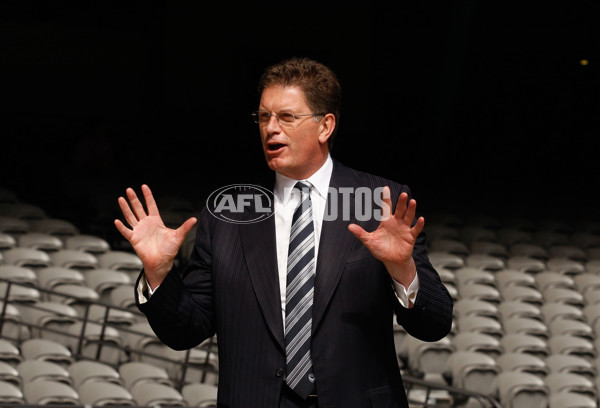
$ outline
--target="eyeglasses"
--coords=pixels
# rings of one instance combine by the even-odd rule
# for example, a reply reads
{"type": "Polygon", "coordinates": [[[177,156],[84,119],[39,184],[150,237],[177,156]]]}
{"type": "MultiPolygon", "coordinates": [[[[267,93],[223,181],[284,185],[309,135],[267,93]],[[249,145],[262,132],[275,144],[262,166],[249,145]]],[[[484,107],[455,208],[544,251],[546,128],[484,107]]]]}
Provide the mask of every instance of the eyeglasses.
{"type": "Polygon", "coordinates": [[[271,114],[269,111],[260,110],[252,113],[251,115],[255,123],[260,124],[266,124],[270,122],[272,116],[275,116],[278,122],[282,126],[291,127],[295,122],[298,119],[302,117],[313,117],[325,115],[325,113],[299,114],[295,114],[287,112],[282,112],[278,114],[271,114]]]}

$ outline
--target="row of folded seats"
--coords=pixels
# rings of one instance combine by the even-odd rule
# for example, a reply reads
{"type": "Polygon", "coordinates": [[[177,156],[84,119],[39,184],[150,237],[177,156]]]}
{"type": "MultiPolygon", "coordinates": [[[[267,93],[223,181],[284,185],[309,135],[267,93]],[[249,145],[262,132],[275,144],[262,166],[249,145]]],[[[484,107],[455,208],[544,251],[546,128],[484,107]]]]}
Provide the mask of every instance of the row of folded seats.
{"type": "Polygon", "coordinates": [[[0,192],[0,404],[57,405],[180,406],[215,407],[218,382],[217,342],[215,337],[188,351],[175,351],[162,344],[135,305],[134,283],[142,267],[141,260],[132,252],[114,249],[101,237],[82,233],[69,221],[48,217],[40,207],[14,201],[2,202],[5,191],[0,192]]]}
{"type": "MultiPolygon", "coordinates": [[[[542,225],[527,220],[520,223],[501,223],[489,216],[477,223],[463,223],[455,218],[449,223],[431,223],[427,227],[430,260],[455,301],[453,326],[450,334],[439,342],[427,343],[408,336],[401,326],[394,326],[399,362],[406,373],[447,386],[465,389],[493,397],[504,407],[548,407],[553,408],[598,407],[600,391],[600,251],[600,228],[594,223],[581,224],[576,227],[563,223],[549,221],[542,225]]],[[[474,398],[461,397],[448,392],[446,396],[460,406],[483,406],[474,398]]]]}

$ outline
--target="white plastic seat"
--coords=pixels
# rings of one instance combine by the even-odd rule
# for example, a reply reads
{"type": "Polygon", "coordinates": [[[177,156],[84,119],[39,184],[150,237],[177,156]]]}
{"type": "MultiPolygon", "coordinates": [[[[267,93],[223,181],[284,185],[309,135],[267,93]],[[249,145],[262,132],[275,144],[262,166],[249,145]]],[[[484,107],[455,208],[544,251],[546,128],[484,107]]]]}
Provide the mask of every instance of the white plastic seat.
{"type": "Polygon", "coordinates": [[[464,266],[465,264],[464,260],[460,256],[443,252],[432,251],[428,253],[428,257],[431,263],[436,269],[441,268],[452,269],[456,269],[464,266]]]}
{"type": "Polygon", "coordinates": [[[72,336],[67,344],[72,353],[80,358],[85,358],[92,359],[112,365],[118,365],[124,358],[124,354],[122,340],[120,332],[112,326],[108,326],[104,327],[104,332],[101,324],[89,322],[85,325],[85,329],[83,329],[83,322],[77,322],[69,327],[69,332],[72,336]]]}
{"type": "Polygon", "coordinates": [[[14,343],[6,339],[0,338],[0,362],[3,362],[11,366],[16,367],[23,359],[20,349],[16,347],[14,343]]]}
{"type": "Polygon", "coordinates": [[[47,252],[51,252],[61,250],[64,246],[63,242],[57,237],[50,234],[38,232],[28,232],[30,233],[23,234],[18,237],[18,243],[19,247],[24,248],[29,248],[43,251],[47,252]]]}
{"type": "Polygon", "coordinates": [[[15,366],[9,364],[3,361],[0,361],[0,383],[10,383],[20,388],[22,387],[22,380],[18,371],[15,366]]]}
{"type": "Polygon", "coordinates": [[[153,364],[166,370],[174,363],[171,360],[171,354],[172,349],[168,348],[156,335],[146,320],[135,323],[125,329],[120,330],[122,341],[129,354],[131,361],[139,361],[153,364]]]}
{"type": "Polygon", "coordinates": [[[114,306],[122,308],[134,312],[139,312],[135,301],[134,292],[134,285],[132,284],[130,285],[120,285],[111,290],[109,296],[109,303],[114,306]]]}
{"type": "Polygon", "coordinates": [[[49,361],[33,360],[27,360],[20,363],[17,367],[18,372],[19,372],[24,384],[34,381],[47,380],[60,382],[72,386],[73,383],[69,373],[63,366],[49,361]]]}
{"type": "Polygon", "coordinates": [[[90,406],[116,406],[120,407],[127,406],[135,406],[136,404],[131,393],[122,386],[111,382],[99,381],[85,382],[78,388],[79,398],[82,404],[90,406]]]}
{"type": "Polygon", "coordinates": [[[571,335],[564,335],[552,336],[548,341],[548,345],[551,351],[551,354],[562,354],[578,356],[592,362],[596,357],[596,351],[594,345],[591,341],[571,335]]]}
{"type": "MultiPolygon", "coordinates": [[[[56,286],[64,284],[85,285],[85,280],[83,274],[77,270],[64,267],[58,267],[54,266],[52,267],[45,268],[37,272],[38,280],[40,287],[49,290],[54,290],[56,286]]],[[[45,295],[47,299],[51,296],[45,295]]]]}
{"type": "Polygon", "coordinates": [[[560,373],[551,373],[546,377],[544,382],[548,387],[551,394],[566,392],[571,392],[577,394],[582,394],[596,400],[597,398],[597,393],[593,381],[583,376],[576,374],[565,372],[560,373]]]}
{"type": "Polygon", "coordinates": [[[472,267],[463,267],[455,270],[454,272],[456,283],[460,286],[471,283],[488,285],[494,287],[496,282],[495,281],[495,277],[492,272],[472,267]]]}
{"type": "Polygon", "coordinates": [[[600,289],[600,275],[587,272],[580,274],[573,277],[574,282],[578,291],[584,295],[586,291],[594,289],[600,289]]]}
{"type": "Polygon", "coordinates": [[[579,308],[583,308],[586,304],[586,302],[582,294],[578,291],[572,289],[564,288],[559,288],[556,287],[552,288],[546,288],[543,292],[543,296],[546,302],[553,302],[569,304],[579,308]]]}
{"type": "Polygon", "coordinates": [[[127,273],[120,271],[108,269],[96,269],[85,272],[85,280],[86,284],[97,292],[105,303],[109,303],[110,300],[109,295],[111,290],[121,285],[127,285],[131,286],[133,284],[130,277],[127,273]]]}
{"type": "Polygon", "coordinates": [[[123,271],[128,273],[131,272],[136,272],[136,277],[144,266],[136,254],[124,251],[109,251],[97,256],[100,268],[103,268],[123,271]]]}
{"type": "Polygon", "coordinates": [[[492,336],[486,334],[467,332],[463,333],[457,333],[452,340],[452,343],[457,351],[472,351],[481,352],[496,358],[504,352],[504,350],[498,339],[492,336]]]}
{"type": "Polygon", "coordinates": [[[51,302],[41,301],[29,306],[23,306],[20,308],[23,322],[31,327],[31,332],[34,337],[50,340],[59,343],[63,344],[68,337],[64,333],[68,333],[68,328],[77,321],[77,314],[74,308],[67,305],[56,302],[51,302]]]}
{"type": "Polygon", "coordinates": [[[54,287],[54,291],[58,294],[53,294],[49,300],[69,305],[75,309],[80,317],[84,317],[86,308],[92,303],[99,301],[99,295],[92,288],[75,284],[61,284],[54,287]]]}
{"type": "Polygon", "coordinates": [[[458,319],[468,316],[480,316],[489,317],[500,321],[500,316],[498,308],[495,304],[482,300],[472,299],[460,299],[454,303],[454,309],[453,307],[454,316],[458,319]]]}
{"type": "Polygon", "coordinates": [[[65,249],[81,251],[87,252],[93,255],[98,255],[106,252],[110,250],[110,246],[108,242],[102,238],[93,235],[85,234],[78,234],[65,238],[65,249]]]}
{"type": "Polygon", "coordinates": [[[14,248],[17,246],[17,240],[11,235],[6,233],[0,232],[0,252],[3,251],[14,248]]]}
{"type": "Polygon", "coordinates": [[[20,309],[16,306],[10,303],[5,305],[3,301],[0,301],[0,310],[4,309],[4,314],[3,318],[1,336],[18,342],[29,338],[31,334],[30,330],[24,322],[20,309]]]}
{"type": "Polygon", "coordinates": [[[132,386],[130,391],[138,405],[143,406],[151,406],[155,405],[168,406],[180,406],[185,407],[186,403],[181,393],[174,388],[160,383],[139,382],[132,386]]]}
{"type": "Polygon", "coordinates": [[[583,308],[583,313],[585,320],[592,328],[597,336],[600,335],[600,304],[589,304],[583,308]]]}
{"type": "Polygon", "coordinates": [[[498,320],[489,317],[477,316],[464,316],[458,319],[458,326],[459,332],[473,332],[487,334],[495,337],[499,339],[503,336],[504,332],[502,325],[498,320]]]}
{"type": "MultiPolygon", "coordinates": [[[[41,300],[42,298],[40,291],[35,288],[28,285],[24,285],[16,283],[12,283],[8,292],[8,299],[9,303],[14,303],[15,305],[22,304],[28,304],[35,303],[41,300]]],[[[3,298],[7,292],[8,287],[9,283],[5,282],[0,282],[0,292],[3,298]]]]}
{"type": "Polygon", "coordinates": [[[83,271],[94,269],[98,266],[98,261],[95,256],[87,252],[65,249],[64,249],[50,253],[50,257],[54,266],[68,268],[83,271]]]}
{"type": "Polygon", "coordinates": [[[523,372],[535,375],[541,378],[545,378],[548,375],[550,371],[544,359],[527,353],[515,352],[509,352],[498,357],[496,361],[502,372],[523,372]]]}
{"type": "Polygon", "coordinates": [[[117,370],[108,364],[97,361],[89,360],[79,360],[72,363],[68,368],[69,373],[72,379],[75,389],[79,389],[84,384],[88,382],[99,381],[108,382],[120,385],[124,384],[123,380],[117,370]]]}
{"type": "Polygon", "coordinates": [[[570,319],[574,320],[585,321],[582,309],[578,307],[571,305],[563,303],[555,302],[548,302],[540,307],[543,316],[544,322],[549,326],[554,319],[570,319]]]}
{"type": "Polygon", "coordinates": [[[543,292],[545,290],[549,288],[555,287],[571,289],[575,288],[575,282],[573,278],[567,275],[561,274],[555,271],[546,271],[535,274],[535,278],[538,289],[543,292]]]}
{"type": "Polygon", "coordinates": [[[569,238],[568,234],[561,232],[549,229],[540,229],[534,233],[534,241],[540,245],[546,248],[553,246],[560,245],[565,245],[569,244],[569,238]]]}
{"type": "Polygon", "coordinates": [[[500,292],[504,301],[518,301],[532,304],[537,306],[541,306],[544,302],[544,298],[541,292],[536,289],[536,288],[520,286],[515,286],[511,287],[501,287],[500,292]]]}
{"type": "Polygon", "coordinates": [[[27,404],[36,405],[80,405],[79,394],[70,386],[60,382],[54,381],[40,380],[24,384],[24,394],[27,404]]]}
{"type": "Polygon", "coordinates": [[[217,385],[198,383],[187,384],[182,387],[181,394],[190,407],[204,408],[215,407],[217,406],[217,399],[218,389],[217,385]]]}
{"type": "Polygon", "coordinates": [[[91,304],[89,308],[88,317],[89,320],[95,322],[105,322],[110,325],[116,327],[129,327],[138,322],[143,315],[137,315],[132,313],[132,312],[112,307],[108,307],[98,304],[91,304]],[[109,310],[107,315],[107,309],[109,310]]]}
{"type": "Polygon", "coordinates": [[[458,290],[459,295],[461,299],[473,299],[487,301],[495,304],[499,304],[502,300],[502,297],[499,291],[495,288],[488,285],[476,284],[471,284],[459,285],[458,290]]]}
{"type": "Polygon", "coordinates": [[[532,304],[518,301],[502,301],[498,306],[498,310],[500,315],[503,322],[507,321],[507,319],[518,317],[525,318],[529,318],[538,320],[543,321],[543,317],[541,309],[537,306],[532,304]]]}

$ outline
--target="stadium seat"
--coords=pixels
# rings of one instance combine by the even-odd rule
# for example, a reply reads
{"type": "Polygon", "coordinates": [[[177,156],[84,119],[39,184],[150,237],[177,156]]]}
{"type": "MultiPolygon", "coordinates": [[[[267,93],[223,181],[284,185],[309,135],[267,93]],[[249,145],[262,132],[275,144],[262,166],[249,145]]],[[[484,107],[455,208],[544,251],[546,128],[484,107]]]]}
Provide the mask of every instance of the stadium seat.
{"type": "Polygon", "coordinates": [[[502,244],[506,247],[509,248],[516,244],[527,243],[533,243],[533,234],[528,230],[520,228],[519,226],[509,225],[506,224],[498,230],[496,234],[497,241],[502,244]]]}
{"type": "Polygon", "coordinates": [[[47,217],[46,212],[39,206],[33,204],[20,202],[16,202],[8,204],[4,204],[2,208],[7,217],[12,217],[24,220],[33,220],[42,219],[47,217]]]}
{"type": "Polygon", "coordinates": [[[50,234],[38,232],[28,232],[30,233],[21,234],[18,238],[18,246],[21,248],[29,248],[43,251],[48,253],[56,251],[63,249],[64,245],[62,241],[57,237],[50,234]]]}
{"type": "Polygon", "coordinates": [[[217,407],[217,401],[218,387],[210,384],[195,383],[193,384],[187,384],[182,387],[181,393],[184,399],[190,407],[203,408],[217,407]]]}
{"type": "Polygon", "coordinates": [[[62,240],[66,239],[66,237],[75,235],[79,234],[78,228],[70,222],[66,220],[54,218],[43,218],[45,219],[34,220],[28,221],[31,226],[31,231],[36,232],[41,232],[50,234],[58,237],[62,240]]]}
{"type": "Polygon", "coordinates": [[[583,308],[583,314],[585,317],[585,321],[591,326],[595,333],[598,337],[600,334],[600,304],[589,304],[583,308]]]}
{"type": "Polygon", "coordinates": [[[532,243],[517,243],[510,246],[509,251],[509,258],[519,257],[523,257],[546,261],[549,257],[547,250],[542,246],[538,244],[530,242],[532,243]]]}
{"type": "Polygon", "coordinates": [[[32,336],[53,341],[59,343],[64,344],[68,337],[65,333],[68,333],[68,328],[77,321],[77,312],[70,306],[56,302],[41,301],[31,305],[20,307],[23,322],[31,327],[32,336]]]}
{"type": "Polygon", "coordinates": [[[462,227],[460,231],[462,239],[466,244],[471,245],[475,242],[496,242],[497,240],[495,231],[482,225],[481,221],[475,221],[477,225],[474,225],[470,223],[462,227]]]}
{"type": "Polygon", "coordinates": [[[552,246],[569,244],[569,236],[565,233],[553,230],[547,229],[540,229],[534,233],[534,241],[545,248],[548,248],[552,246]]]}
{"type": "Polygon", "coordinates": [[[43,251],[29,248],[25,248],[15,247],[17,248],[10,249],[3,252],[4,264],[26,267],[28,267],[34,270],[37,270],[44,267],[51,266],[52,262],[51,259],[47,253],[43,251]]]}
{"type": "Polygon", "coordinates": [[[110,325],[116,327],[129,327],[142,319],[146,317],[140,314],[136,315],[129,311],[123,310],[113,307],[109,307],[99,304],[91,304],[89,308],[88,317],[89,320],[95,322],[102,322],[104,321],[110,325]],[[106,313],[108,308],[108,314],[106,313]]]}
{"type": "Polygon", "coordinates": [[[560,335],[556,336],[552,336],[548,341],[548,345],[552,354],[574,355],[585,359],[591,362],[593,362],[596,357],[596,351],[593,343],[588,340],[570,335],[560,335]]]}
{"type": "Polygon", "coordinates": [[[535,288],[522,286],[513,286],[505,287],[500,288],[500,293],[504,301],[516,301],[525,303],[529,303],[539,307],[544,303],[544,298],[541,292],[535,288]]]}
{"type": "MultiPolygon", "coordinates": [[[[59,285],[70,284],[82,286],[86,283],[83,274],[77,270],[64,267],[58,267],[54,266],[39,270],[37,273],[39,285],[43,288],[49,290],[54,290],[59,285]]],[[[46,294],[44,297],[48,298],[52,297],[46,294]]]]}
{"type": "Polygon", "coordinates": [[[535,278],[538,289],[542,292],[549,288],[560,288],[575,289],[575,282],[573,278],[569,276],[559,273],[555,271],[545,271],[536,274],[535,278]]]}
{"type": "Polygon", "coordinates": [[[0,232],[0,252],[6,250],[11,249],[17,246],[17,242],[15,238],[11,235],[6,233],[0,232]]]}
{"type": "Polygon", "coordinates": [[[594,341],[595,335],[592,328],[587,322],[583,322],[578,320],[560,319],[554,319],[549,325],[549,329],[552,336],[569,335],[582,338],[590,341],[594,341]]]}
{"type": "Polygon", "coordinates": [[[54,266],[68,268],[83,271],[94,269],[98,266],[98,261],[95,256],[87,252],[65,249],[64,249],[50,253],[50,257],[54,266]]]}
{"type": "Polygon", "coordinates": [[[457,319],[468,316],[482,316],[500,320],[500,316],[498,308],[495,304],[482,300],[472,299],[460,299],[454,303],[454,309],[453,307],[454,317],[457,319]]]}
{"type": "Polygon", "coordinates": [[[563,258],[552,258],[547,261],[546,265],[548,270],[555,271],[559,273],[571,276],[575,276],[585,272],[585,264],[574,260],[563,258]]]}
{"type": "Polygon", "coordinates": [[[173,363],[170,359],[170,349],[160,341],[146,320],[135,323],[129,327],[120,330],[122,341],[128,352],[131,361],[139,361],[149,363],[165,369],[168,369],[173,363]]]}
{"type": "Polygon", "coordinates": [[[83,359],[73,362],[68,368],[69,373],[73,381],[74,388],[78,390],[85,383],[96,381],[108,382],[123,386],[124,383],[118,371],[110,365],[97,361],[83,359]]]}
{"type": "Polygon", "coordinates": [[[85,281],[87,286],[95,290],[99,295],[101,300],[106,303],[110,302],[110,293],[116,286],[125,285],[131,286],[132,284],[130,276],[127,273],[120,271],[108,269],[96,269],[85,272],[85,281]]]}
{"type": "Polygon", "coordinates": [[[52,294],[50,300],[69,305],[77,311],[79,317],[83,317],[87,308],[88,308],[91,303],[99,301],[99,295],[92,288],[75,284],[62,284],[54,287],[55,294],[52,294]]]}
{"type": "Polygon", "coordinates": [[[591,290],[600,289],[600,275],[587,272],[580,274],[573,277],[574,282],[578,291],[584,295],[586,291],[591,290]]]}
{"type": "Polygon", "coordinates": [[[583,376],[576,374],[565,372],[559,373],[550,373],[545,379],[545,383],[548,387],[551,395],[564,392],[568,392],[585,395],[595,400],[597,399],[597,393],[593,381],[583,376]]]}
{"type": "Polygon", "coordinates": [[[510,256],[506,263],[508,268],[516,270],[523,272],[536,273],[546,270],[545,262],[541,260],[524,256],[510,256]]]}
{"type": "MultiPolygon", "coordinates": [[[[22,387],[22,380],[18,370],[17,371],[16,367],[0,360],[0,382],[10,383],[20,388],[22,387]]],[[[1,398],[0,401],[1,404],[1,398]]]]}
{"type": "Polygon", "coordinates": [[[505,353],[527,353],[538,357],[544,359],[550,354],[550,350],[546,341],[539,337],[520,333],[518,334],[507,334],[499,341],[505,353]]]}
{"type": "Polygon", "coordinates": [[[108,303],[114,306],[129,310],[130,312],[138,313],[139,311],[136,304],[134,296],[134,285],[133,284],[129,285],[120,285],[111,290],[109,294],[109,301],[108,303]]]}
{"type": "Polygon", "coordinates": [[[23,320],[22,314],[19,308],[9,302],[5,305],[3,301],[0,301],[0,310],[4,315],[0,315],[3,319],[1,322],[1,336],[8,339],[19,342],[30,337],[31,333],[28,327],[23,320]]]}
{"type": "Polygon", "coordinates": [[[487,334],[500,339],[504,333],[502,325],[498,320],[489,317],[479,316],[464,316],[458,319],[458,332],[473,332],[487,334]]]}
{"type": "Polygon", "coordinates": [[[126,388],[130,389],[139,382],[161,383],[170,386],[174,386],[173,382],[169,377],[167,372],[165,369],[152,364],[138,361],[123,362],[119,367],[119,374],[123,381],[126,388]]]}
{"type": "Polygon", "coordinates": [[[463,267],[455,270],[454,274],[457,285],[460,286],[471,283],[488,285],[494,287],[496,282],[494,274],[492,272],[472,267],[463,267]]]}
{"type": "Polygon", "coordinates": [[[10,281],[32,286],[36,286],[38,283],[38,277],[36,273],[31,269],[20,266],[10,265],[0,265],[0,279],[5,279],[10,281]]]}
{"type": "Polygon", "coordinates": [[[546,288],[543,292],[543,296],[546,302],[550,302],[563,303],[571,305],[579,308],[583,308],[586,303],[584,298],[582,294],[578,291],[572,289],[564,288],[550,287],[552,288],[546,288]]]}
{"type": "Polygon", "coordinates": [[[457,241],[461,241],[462,239],[459,228],[455,225],[439,224],[433,222],[426,225],[425,229],[427,234],[429,238],[429,243],[439,239],[449,239],[457,241]]]}
{"type": "Polygon", "coordinates": [[[65,238],[65,249],[73,250],[82,251],[89,253],[95,256],[109,251],[110,247],[109,243],[104,239],[97,236],[86,234],[78,234],[65,238]]]}
{"type": "Polygon", "coordinates": [[[119,407],[128,406],[135,406],[136,402],[130,392],[122,386],[112,382],[98,381],[90,381],[83,384],[78,388],[79,398],[82,404],[85,404],[89,406],[115,406],[119,407]]]}
{"type": "Polygon", "coordinates": [[[428,255],[429,259],[431,263],[436,269],[441,268],[451,269],[456,269],[464,266],[465,264],[464,260],[460,256],[443,252],[439,252],[431,251],[428,255]]]}
{"type": "Polygon", "coordinates": [[[585,321],[582,309],[568,304],[556,302],[548,302],[540,307],[543,316],[544,322],[549,326],[554,319],[569,319],[576,320],[585,321]]]}
{"type": "Polygon", "coordinates": [[[582,394],[571,392],[560,392],[551,394],[548,401],[548,408],[597,408],[597,402],[592,398],[588,396],[582,394]]]}
{"type": "Polygon", "coordinates": [[[529,287],[536,288],[536,284],[535,277],[530,274],[523,272],[508,269],[504,269],[495,273],[495,277],[497,284],[498,289],[501,290],[506,287],[519,286],[529,287]]]}
{"type": "Polygon", "coordinates": [[[88,322],[83,329],[83,322],[77,322],[69,327],[69,332],[72,336],[67,344],[72,353],[80,359],[83,358],[91,359],[109,364],[115,366],[124,360],[124,356],[122,340],[120,332],[113,327],[107,325],[103,328],[102,324],[88,322]]]}
{"type": "Polygon", "coordinates": [[[74,360],[72,354],[67,347],[60,343],[50,340],[33,338],[35,339],[29,339],[21,343],[20,347],[23,360],[40,360],[53,362],[67,368],[74,360]]]}
{"type": "Polygon", "coordinates": [[[32,360],[25,360],[18,365],[17,369],[21,377],[24,384],[34,381],[47,380],[60,382],[72,386],[73,382],[68,371],[66,370],[64,366],[48,361],[32,360]]]}
{"type": "Polygon", "coordinates": [[[490,271],[498,271],[503,269],[506,265],[503,259],[485,254],[472,254],[466,257],[465,262],[466,266],[479,269],[490,271]]]}
{"type": "Polygon", "coordinates": [[[6,339],[0,338],[0,362],[3,362],[11,366],[16,367],[23,359],[20,349],[16,347],[14,343],[6,339]]]}
{"type": "Polygon", "coordinates": [[[549,248],[548,252],[550,259],[555,258],[564,258],[583,263],[587,262],[587,255],[585,251],[581,247],[574,245],[556,245],[549,248]]]}
{"type": "Polygon", "coordinates": [[[518,352],[510,352],[499,356],[496,362],[502,372],[509,372],[513,371],[518,372],[523,372],[535,375],[541,378],[545,378],[549,374],[550,370],[544,360],[541,358],[530,354],[518,352]]]}
{"type": "Polygon", "coordinates": [[[170,406],[174,407],[179,406],[185,407],[186,403],[181,393],[174,388],[161,383],[137,382],[130,391],[139,406],[152,406],[156,405],[165,406],[170,406]]]}
{"type": "Polygon", "coordinates": [[[28,304],[35,303],[41,300],[42,298],[40,291],[35,288],[30,286],[17,283],[5,282],[0,282],[0,295],[3,299],[5,297],[8,289],[8,300],[18,306],[22,304],[28,304]],[[10,288],[8,287],[10,283],[10,288]]]}
{"type": "Polygon", "coordinates": [[[463,242],[452,239],[438,239],[430,242],[430,250],[437,252],[442,252],[459,256],[464,258],[469,255],[470,251],[468,247],[463,242]]]}
{"type": "Polygon", "coordinates": [[[500,315],[503,322],[508,319],[516,317],[537,319],[538,320],[543,321],[543,316],[540,307],[533,305],[533,304],[516,301],[502,301],[498,306],[498,310],[500,315]]]}
{"type": "Polygon", "coordinates": [[[542,322],[536,319],[521,317],[512,317],[503,321],[503,327],[506,334],[525,334],[542,338],[547,340],[550,336],[549,328],[542,322]]]}
{"type": "Polygon", "coordinates": [[[540,377],[529,373],[510,371],[498,374],[495,381],[495,390],[502,407],[511,408],[546,408],[549,396],[549,390],[540,377]]]}
{"type": "Polygon", "coordinates": [[[141,261],[137,255],[133,253],[124,251],[109,251],[97,256],[99,263],[99,267],[108,269],[124,271],[125,272],[136,272],[136,278],[143,266],[141,261]]]}
{"type": "Polygon", "coordinates": [[[27,404],[34,405],[80,405],[79,394],[70,386],[60,382],[44,380],[40,380],[24,384],[24,395],[27,404]]]}
{"type": "Polygon", "coordinates": [[[490,394],[493,390],[493,385],[495,378],[499,373],[500,369],[495,360],[490,356],[484,353],[467,351],[459,351],[454,353],[447,359],[444,373],[444,377],[451,380],[450,384],[454,387],[484,394],[490,394]]]}
{"type": "Polygon", "coordinates": [[[30,232],[30,227],[29,223],[24,220],[19,219],[14,217],[0,216],[0,232],[16,237],[20,235],[25,233],[30,232]]]}
{"type": "Polygon", "coordinates": [[[25,401],[23,393],[16,385],[10,382],[4,381],[0,381],[0,404],[7,406],[15,406],[24,405],[25,401]]]}
{"type": "Polygon", "coordinates": [[[504,260],[508,258],[508,251],[504,245],[496,242],[487,242],[480,241],[471,243],[471,254],[481,254],[490,256],[504,260]]]}
{"type": "Polygon", "coordinates": [[[550,373],[561,373],[566,372],[580,375],[592,380],[596,377],[596,370],[594,364],[588,360],[574,355],[564,354],[552,354],[545,360],[550,373]]]}
{"type": "Polygon", "coordinates": [[[496,304],[498,304],[502,301],[502,297],[499,291],[494,287],[488,286],[490,285],[476,284],[472,283],[472,284],[459,285],[458,290],[459,297],[462,299],[470,299],[486,301],[496,304]]]}
{"type": "Polygon", "coordinates": [[[465,332],[466,333],[457,333],[452,340],[452,344],[454,345],[456,351],[474,351],[483,353],[491,356],[496,359],[499,355],[503,354],[504,350],[499,340],[492,336],[486,334],[465,332]]]}

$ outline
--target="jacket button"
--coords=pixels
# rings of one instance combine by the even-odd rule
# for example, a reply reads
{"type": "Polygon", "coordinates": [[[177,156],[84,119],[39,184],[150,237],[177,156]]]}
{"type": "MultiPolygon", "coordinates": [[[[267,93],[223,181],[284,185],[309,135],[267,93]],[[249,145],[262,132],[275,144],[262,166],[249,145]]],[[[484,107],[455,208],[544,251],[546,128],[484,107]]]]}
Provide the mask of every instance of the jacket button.
{"type": "Polygon", "coordinates": [[[278,368],[275,373],[276,376],[278,377],[282,377],[284,374],[284,370],[282,368],[278,368]]]}

